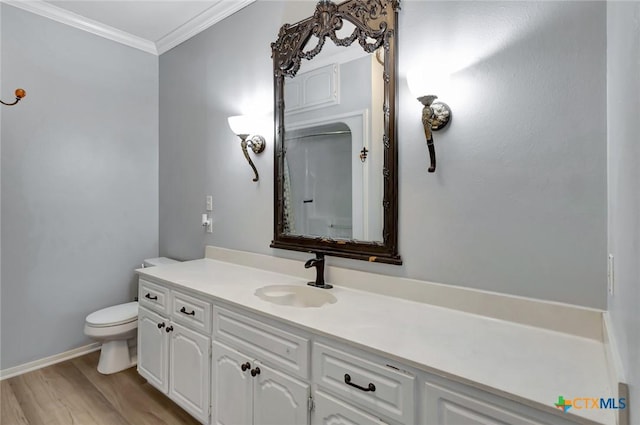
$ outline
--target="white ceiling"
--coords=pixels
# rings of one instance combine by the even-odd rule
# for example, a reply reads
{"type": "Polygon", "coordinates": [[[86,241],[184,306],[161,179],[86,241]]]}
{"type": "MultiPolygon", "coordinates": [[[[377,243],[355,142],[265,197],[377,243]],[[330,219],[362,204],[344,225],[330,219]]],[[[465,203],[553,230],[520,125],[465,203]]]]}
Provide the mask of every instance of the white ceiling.
{"type": "Polygon", "coordinates": [[[127,45],[156,54],[161,54],[256,0],[82,0],[40,0],[32,1],[4,0],[9,4],[127,45]]]}
{"type": "Polygon", "coordinates": [[[219,1],[122,1],[87,0],[83,1],[46,1],[51,4],[139,37],[156,42],[214,5],[219,1]]]}

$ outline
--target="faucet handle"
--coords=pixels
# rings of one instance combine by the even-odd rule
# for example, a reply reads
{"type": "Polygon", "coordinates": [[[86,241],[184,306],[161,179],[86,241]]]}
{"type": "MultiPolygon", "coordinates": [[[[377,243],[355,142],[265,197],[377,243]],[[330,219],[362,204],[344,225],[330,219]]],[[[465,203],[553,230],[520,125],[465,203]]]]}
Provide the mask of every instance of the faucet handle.
{"type": "Polygon", "coordinates": [[[305,268],[308,268],[316,266],[319,264],[323,264],[324,262],[324,253],[317,252],[314,254],[317,256],[306,261],[304,265],[305,268]]]}

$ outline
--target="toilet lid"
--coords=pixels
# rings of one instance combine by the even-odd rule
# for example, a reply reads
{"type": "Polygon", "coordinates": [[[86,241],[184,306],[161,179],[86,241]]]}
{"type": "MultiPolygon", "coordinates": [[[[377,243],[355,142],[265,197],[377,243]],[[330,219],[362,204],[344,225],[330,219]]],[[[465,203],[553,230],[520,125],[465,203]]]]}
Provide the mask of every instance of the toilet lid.
{"type": "Polygon", "coordinates": [[[122,304],[102,309],[90,314],[86,318],[86,323],[89,325],[99,327],[114,326],[131,322],[138,319],[138,302],[130,302],[128,303],[122,304]]]}

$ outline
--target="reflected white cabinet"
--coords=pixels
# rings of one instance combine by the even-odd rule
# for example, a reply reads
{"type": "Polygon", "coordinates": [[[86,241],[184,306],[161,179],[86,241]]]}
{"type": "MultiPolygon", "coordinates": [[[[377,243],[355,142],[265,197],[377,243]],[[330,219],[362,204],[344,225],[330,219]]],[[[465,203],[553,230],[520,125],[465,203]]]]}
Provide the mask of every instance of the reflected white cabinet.
{"type": "Polygon", "coordinates": [[[242,424],[304,425],[309,423],[308,405],[309,401],[309,385],[286,375],[246,355],[219,342],[213,341],[212,391],[212,424],[229,425],[242,424]]]}

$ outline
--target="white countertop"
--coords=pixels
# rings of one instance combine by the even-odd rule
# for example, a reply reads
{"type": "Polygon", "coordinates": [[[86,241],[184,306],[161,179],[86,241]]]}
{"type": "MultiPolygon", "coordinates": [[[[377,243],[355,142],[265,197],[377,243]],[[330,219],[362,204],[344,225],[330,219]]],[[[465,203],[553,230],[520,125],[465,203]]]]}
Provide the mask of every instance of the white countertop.
{"type": "MultiPolygon", "coordinates": [[[[277,305],[258,298],[254,293],[260,287],[277,284],[307,284],[305,279],[209,259],[203,259],[157,267],[138,269],[139,274],[169,284],[174,284],[218,300],[244,307],[316,333],[344,340],[348,343],[361,346],[419,369],[452,378],[534,406],[552,408],[559,395],[569,398],[580,397],[610,397],[612,393],[609,382],[604,345],[599,341],[440,307],[337,286],[329,290],[339,301],[316,308],[303,308],[277,305]]],[[[603,409],[570,409],[570,414],[604,424],[616,424],[614,411],[603,409]]]]}

